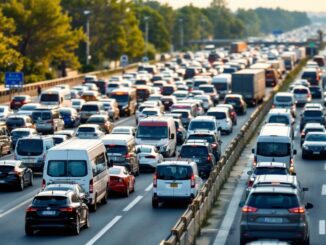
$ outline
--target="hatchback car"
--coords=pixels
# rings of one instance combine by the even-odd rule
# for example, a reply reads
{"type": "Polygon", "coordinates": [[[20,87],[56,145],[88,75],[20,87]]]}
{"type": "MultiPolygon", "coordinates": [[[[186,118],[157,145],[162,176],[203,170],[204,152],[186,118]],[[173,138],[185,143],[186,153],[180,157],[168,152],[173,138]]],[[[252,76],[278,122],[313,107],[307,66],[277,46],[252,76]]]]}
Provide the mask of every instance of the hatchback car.
{"type": "Polygon", "coordinates": [[[28,95],[18,95],[13,97],[10,103],[10,109],[16,110],[18,109],[25,104],[30,103],[31,101],[31,97],[28,95]]]}
{"type": "Polygon", "coordinates": [[[309,88],[305,87],[306,86],[298,85],[300,86],[295,86],[292,91],[293,94],[297,105],[303,105],[311,101],[311,94],[309,88]]]}
{"type": "Polygon", "coordinates": [[[105,134],[102,130],[100,126],[96,124],[84,124],[80,126],[79,126],[76,133],[76,137],[80,139],[98,139],[102,138],[105,134]]]}
{"type": "Polygon", "coordinates": [[[125,166],[114,166],[110,168],[109,169],[110,180],[109,183],[109,191],[111,192],[120,193],[128,197],[130,193],[135,191],[135,178],[128,170],[125,166]]]}
{"type": "Polygon", "coordinates": [[[101,130],[107,134],[108,134],[112,131],[114,126],[113,123],[111,123],[108,116],[106,115],[93,115],[87,120],[87,124],[95,124],[100,126],[101,130]]]}
{"type": "Polygon", "coordinates": [[[217,125],[218,130],[222,132],[227,134],[231,134],[233,131],[233,123],[231,118],[229,109],[225,108],[215,107],[208,110],[207,115],[215,117],[217,125]]]}
{"type": "Polygon", "coordinates": [[[233,106],[234,105],[226,104],[219,104],[215,107],[220,108],[228,108],[230,117],[232,121],[234,126],[238,125],[237,124],[237,114],[233,106]]]}
{"type": "Polygon", "coordinates": [[[88,205],[76,194],[72,191],[56,191],[52,190],[50,191],[43,191],[39,193],[33,198],[32,203],[26,210],[25,221],[25,233],[29,236],[33,235],[35,230],[52,229],[67,229],[75,235],[79,234],[82,227],[90,228],[88,205]]]}
{"type": "Polygon", "coordinates": [[[32,116],[33,111],[41,107],[42,106],[38,103],[30,103],[26,104],[21,107],[20,108],[17,113],[19,115],[23,115],[32,116]]]}
{"type": "Polygon", "coordinates": [[[30,117],[29,116],[21,115],[10,115],[6,120],[6,124],[8,131],[12,131],[13,129],[20,128],[34,128],[34,126],[30,117]]]}
{"type": "Polygon", "coordinates": [[[324,132],[309,132],[305,137],[304,144],[303,142],[302,149],[302,157],[303,159],[307,159],[309,157],[314,157],[319,159],[326,156],[326,133],[324,132]]]}
{"type": "Polygon", "coordinates": [[[300,122],[300,131],[302,131],[302,130],[307,123],[319,123],[325,126],[326,124],[325,115],[324,117],[323,110],[317,109],[306,109],[302,114],[300,122]]]}
{"type": "Polygon", "coordinates": [[[84,190],[82,186],[76,183],[75,183],[55,182],[50,184],[49,184],[45,187],[44,191],[73,191],[80,199],[86,202],[88,202],[88,193],[84,190]]]}

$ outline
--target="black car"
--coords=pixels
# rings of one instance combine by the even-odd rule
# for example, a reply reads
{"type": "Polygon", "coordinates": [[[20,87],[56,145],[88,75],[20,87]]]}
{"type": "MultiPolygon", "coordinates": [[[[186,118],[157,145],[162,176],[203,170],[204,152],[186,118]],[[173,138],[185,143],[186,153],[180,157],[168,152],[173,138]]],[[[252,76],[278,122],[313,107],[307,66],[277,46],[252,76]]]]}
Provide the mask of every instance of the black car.
{"type": "Polygon", "coordinates": [[[326,132],[325,126],[318,123],[307,123],[301,133],[301,137],[300,141],[301,145],[302,145],[305,139],[305,136],[310,132],[326,132]]]}
{"type": "Polygon", "coordinates": [[[179,159],[190,159],[195,162],[197,163],[197,165],[200,177],[205,178],[207,178],[212,170],[216,162],[212,149],[209,143],[205,140],[189,140],[184,144],[182,145],[179,156],[179,159]]]}
{"type": "Polygon", "coordinates": [[[322,90],[320,86],[310,86],[309,89],[311,93],[313,99],[321,99],[322,97],[322,90]]]}
{"type": "Polygon", "coordinates": [[[89,211],[85,201],[72,191],[62,191],[52,190],[50,191],[43,191],[37,194],[34,198],[31,205],[26,209],[25,222],[25,233],[29,236],[33,235],[35,230],[52,229],[67,229],[77,236],[80,232],[81,227],[89,228],[90,224],[89,219],[89,211]]]}
{"type": "Polygon", "coordinates": [[[311,132],[306,135],[305,140],[302,146],[302,157],[303,159],[307,159],[308,157],[320,159],[326,157],[326,132],[311,132]]]}
{"type": "Polygon", "coordinates": [[[4,161],[0,161],[0,185],[4,185],[13,187],[18,190],[21,191],[26,187],[24,186],[32,186],[33,184],[33,173],[31,169],[26,167],[21,161],[13,160],[2,160],[4,161]]]}
{"type": "Polygon", "coordinates": [[[84,189],[83,187],[76,183],[69,183],[61,182],[59,183],[54,183],[50,184],[45,187],[44,191],[73,191],[80,199],[88,202],[88,194],[84,189]]]}
{"type": "Polygon", "coordinates": [[[325,125],[325,118],[322,109],[312,108],[311,108],[304,110],[304,111],[301,118],[300,125],[300,132],[303,129],[306,123],[319,123],[323,125],[325,125]]]}

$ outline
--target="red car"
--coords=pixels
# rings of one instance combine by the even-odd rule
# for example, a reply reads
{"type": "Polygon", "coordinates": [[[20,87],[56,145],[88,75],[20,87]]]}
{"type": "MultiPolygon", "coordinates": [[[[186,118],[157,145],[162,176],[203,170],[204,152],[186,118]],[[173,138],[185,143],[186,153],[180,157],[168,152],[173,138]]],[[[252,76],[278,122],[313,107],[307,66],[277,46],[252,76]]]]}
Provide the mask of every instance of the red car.
{"type": "Polygon", "coordinates": [[[120,193],[126,195],[124,196],[128,197],[130,193],[135,191],[135,177],[128,171],[126,167],[122,166],[114,166],[109,169],[110,180],[109,183],[109,190],[112,192],[120,193]]]}
{"type": "Polygon", "coordinates": [[[16,110],[18,109],[25,104],[30,103],[31,101],[31,97],[28,95],[18,95],[13,97],[10,103],[10,107],[11,109],[16,110]]]}

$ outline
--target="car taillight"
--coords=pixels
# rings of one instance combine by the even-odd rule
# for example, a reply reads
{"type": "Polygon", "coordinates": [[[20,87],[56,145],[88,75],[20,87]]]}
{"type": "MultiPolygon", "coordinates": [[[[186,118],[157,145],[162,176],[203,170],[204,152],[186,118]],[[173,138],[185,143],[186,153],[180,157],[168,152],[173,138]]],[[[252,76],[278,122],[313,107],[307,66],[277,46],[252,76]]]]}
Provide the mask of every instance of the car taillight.
{"type": "Polygon", "coordinates": [[[292,157],[290,161],[290,166],[294,166],[294,159],[292,157]]]}
{"type": "Polygon", "coordinates": [[[303,132],[302,131],[301,136],[305,136],[305,132],[303,132]]]}
{"type": "Polygon", "coordinates": [[[21,172],[14,170],[16,171],[11,171],[7,173],[10,175],[21,176],[21,172]]]}
{"type": "Polygon", "coordinates": [[[132,156],[128,153],[123,156],[127,159],[128,159],[132,156]]]}
{"type": "Polygon", "coordinates": [[[256,156],[254,157],[253,166],[255,167],[257,164],[257,157],[256,156]]]}
{"type": "Polygon", "coordinates": [[[196,175],[192,174],[191,179],[191,188],[194,188],[195,186],[195,176],[196,175]]]}
{"type": "Polygon", "coordinates": [[[92,178],[89,182],[89,193],[93,193],[93,189],[94,191],[93,186],[93,180],[92,178]]]}
{"type": "Polygon", "coordinates": [[[211,156],[208,156],[207,159],[207,161],[211,161],[211,156]]]}
{"type": "Polygon", "coordinates": [[[46,122],[52,125],[54,124],[54,123],[53,119],[49,120],[46,122]]]}
{"type": "Polygon", "coordinates": [[[155,156],[151,155],[147,155],[149,156],[145,156],[145,158],[151,159],[155,159],[155,156]]]}
{"type": "Polygon", "coordinates": [[[74,210],[74,208],[72,207],[67,207],[63,208],[58,209],[62,212],[73,212],[74,210]]]}
{"type": "Polygon", "coordinates": [[[231,114],[233,116],[237,115],[236,114],[235,111],[232,111],[231,114]]]}
{"type": "Polygon", "coordinates": [[[216,148],[217,146],[217,144],[215,143],[213,143],[211,144],[212,148],[216,148]]]}
{"type": "Polygon", "coordinates": [[[36,212],[37,210],[37,208],[29,207],[26,209],[26,212],[36,212]]]}
{"type": "Polygon", "coordinates": [[[293,213],[297,214],[301,213],[305,213],[305,208],[303,207],[296,207],[294,208],[288,209],[289,213],[293,213]]]}
{"type": "Polygon", "coordinates": [[[248,182],[248,187],[252,187],[255,179],[252,177],[251,177],[248,182]]]}
{"type": "Polygon", "coordinates": [[[157,174],[156,172],[153,176],[153,187],[157,187],[157,174]]]}
{"type": "Polygon", "coordinates": [[[44,178],[42,181],[42,189],[45,189],[46,185],[46,182],[44,178]]]}
{"type": "Polygon", "coordinates": [[[252,213],[257,212],[258,209],[257,208],[245,205],[242,209],[242,212],[247,213],[252,213]]]}

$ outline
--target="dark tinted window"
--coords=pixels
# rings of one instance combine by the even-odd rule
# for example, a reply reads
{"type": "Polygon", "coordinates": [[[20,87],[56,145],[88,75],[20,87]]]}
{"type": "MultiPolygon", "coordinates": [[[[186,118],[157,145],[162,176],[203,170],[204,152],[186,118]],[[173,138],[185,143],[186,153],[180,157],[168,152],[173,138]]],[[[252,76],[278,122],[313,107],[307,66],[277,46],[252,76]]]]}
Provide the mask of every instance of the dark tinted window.
{"type": "Polygon", "coordinates": [[[71,116],[72,112],[71,110],[65,109],[66,110],[61,109],[59,112],[60,115],[63,116],[71,116]]]}
{"type": "Polygon", "coordinates": [[[48,111],[36,111],[32,113],[32,118],[34,122],[38,120],[51,120],[52,118],[52,113],[48,111]]]}
{"type": "Polygon", "coordinates": [[[18,155],[25,156],[37,156],[42,154],[43,152],[43,140],[39,139],[20,139],[17,144],[17,151],[18,155]]]}
{"type": "Polygon", "coordinates": [[[42,94],[40,98],[40,101],[45,102],[58,102],[59,100],[59,95],[57,94],[42,94]]]}
{"type": "Polygon", "coordinates": [[[18,138],[29,136],[30,132],[26,131],[13,131],[12,133],[11,131],[11,135],[13,138],[17,138],[20,137],[18,138]]]}
{"type": "Polygon", "coordinates": [[[211,130],[215,130],[216,126],[214,122],[210,121],[192,121],[189,126],[189,130],[195,130],[202,129],[211,130]]]}
{"type": "Polygon", "coordinates": [[[125,103],[129,101],[129,95],[127,94],[117,95],[119,94],[113,93],[110,97],[114,99],[116,99],[117,103],[125,103]]]}
{"type": "Polygon", "coordinates": [[[88,119],[87,122],[88,123],[95,123],[96,124],[101,123],[105,123],[106,119],[105,121],[105,118],[101,117],[92,117],[88,119]]]}
{"type": "Polygon", "coordinates": [[[322,132],[326,131],[320,128],[307,128],[309,129],[305,129],[305,134],[309,133],[310,132],[322,132]]]}
{"type": "Polygon", "coordinates": [[[292,102],[292,98],[289,96],[276,96],[276,101],[279,102],[289,102],[287,103],[292,102]]]}
{"type": "Polygon", "coordinates": [[[83,105],[81,109],[81,111],[98,111],[99,109],[100,108],[96,105],[83,105]]]}
{"type": "Polygon", "coordinates": [[[128,149],[127,146],[123,145],[115,145],[111,144],[113,145],[105,145],[107,152],[108,153],[117,153],[123,155],[127,154],[128,153],[128,149]]]}
{"type": "Polygon", "coordinates": [[[306,89],[295,89],[294,88],[293,93],[298,94],[308,94],[308,90],[306,89]]]}
{"type": "Polygon", "coordinates": [[[64,140],[63,138],[59,138],[55,137],[53,138],[54,142],[55,145],[62,143],[64,140]]]}
{"type": "Polygon", "coordinates": [[[181,149],[181,150],[180,154],[181,158],[188,158],[205,157],[208,155],[208,151],[207,147],[203,146],[195,145],[184,145],[181,149]]]}
{"type": "Polygon", "coordinates": [[[290,144],[286,143],[267,142],[259,142],[257,146],[257,154],[262,156],[271,157],[280,157],[289,156],[291,152],[290,144]]]}
{"type": "Polygon", "coordinates": [[[285,168],[266,167],[257,167],[254,172],[254,174],[259,175],[287,175],[288,173],[287,169],[285,168]]]}
{"type": "Polygon", "coordinates": [[[20,118],[16,117],[18,118],[11,117],[13,118],[8,118],[6,122],[7,125],[12,126],[22,126],[26,123],[25,122],[23,118],[20,118]]]}
{"type": "Polygon", "coordinates": [[[240,104],[240,98],[234,97],[229,97],[225,99],[225,103],[229,104],[233,104],[237,105],[240,104]]]}
{"type": "MultiPolygon", "coordinates": [[[[7,173],[14,170],[14,166],[0,166],[0,172],[7,173]]],[[[1,173],[0,175],[1,177],[1,173]]]]}
{"type": "Polygon", "coordinates": [[[311,79],[316,79],[316,75],[318,75],[314,72],[304,72],[302,75],[302,79],[313,78],[311,79]]]}
{"type": "Polygon", "coordinates": [[[215,83],[214,85],[217,90],[227,90],[227,83],[215,83]]]}
{"type": "Polygon", "coordinates": [[[305,117],[321,117],[322,116],[322,112],[320,111],[305,111],[304,114],[305,117]]]}
{"type": "Polygon", "coordinates": [[[320,87],[309,87],[310,91],[315,91],[313,92],[317,91],[321,91],[320,87]]]}
{"type": "Polygon", "coordinates": [[[315,141],[322,142],[326,142],[326,135],[324,134],[310,134],[310,135],[308,134],[305,139],[307,141],[315,141]]]}
{"type": "Polygon", "coordinates": [[[63,196],[54,196],[50,195],[52,196],[39,196],[35,197],[32,203],[35,206],[60,206],[67,205],[68,203],[68,198],[63,196]]]}
{"type": "Polygon", "coordinates": [[[226,113],[222,112],[208,112],[207,115],[209,116],[213,116],[218,120],[227,118],[226,117],[226,113]]]}
{"type": "Polygon", "coordinates": [[[199,89],[207,93],[211,93],[215,91],[214,90],[212,87],[200,87],[199,89]]]}
{"type": "Polygon", "coordinates": [[[24,101],[26,98],[27,97],[21,96],[16,96],[12,99],[15,101],[24,101]]]}
{"type": "Polygon", "coordinates": [[[253,193],[249,198],[247,205],[260,209],[288,209],[296,207],[300,206],[299,205],[298,198],[294,195],[293,194],[273,193],[253,193]]]}
{"type": "Polygon", "coordinates": [[[193,172],[191,167],[185,166],[167,165],[169,166],[157,166],[156,172],[157,174],[157,179],[166,180],[186,180],[191,179],[193,172]]]}
{"type": "Polygon", "coordinates": [[[139,126],[137,132],[137,138],[149,138],[158,139],[167,138],[168,136],[168,127],[166,126],[139,126]]]}
{"type": "Polygon", "coordinates": [[[194,134],[192,136],[191,134],[188,138],[188,140],[205,140],[209,143],[216,143],[215,137],[212,135],[195,134],[194,134]]]}
{"type": "Polygon", "coordinates": [[[207,82],[205,81],[194,81],[193,87],[194,86],[195,87],[199,87],[200,85],[207,84],[207,82]]]}
{"type": "Polygon", "coordinates": [[[91,133],[95,132],[95,128],[91,127],[81,127],[79,128],[78,129],[78,133],[83,132],[87,133],[91,133]]]}
{"type": "Polygon", "coordinates": [[[76,160],[65,161],[63,160],[59,160],[55,161],[49,161],[48,165],[47,174],[52,177],[83,177],[87,175],[87,166],[86,161],[76,160]]]}
{"type": "Polygon", "coordinates": [[[290,123],[288,117],[279,115],[274,115],[270,116],[270,117],[268,122],[271,123],[279,123],[289,125],[290,123]]]}

